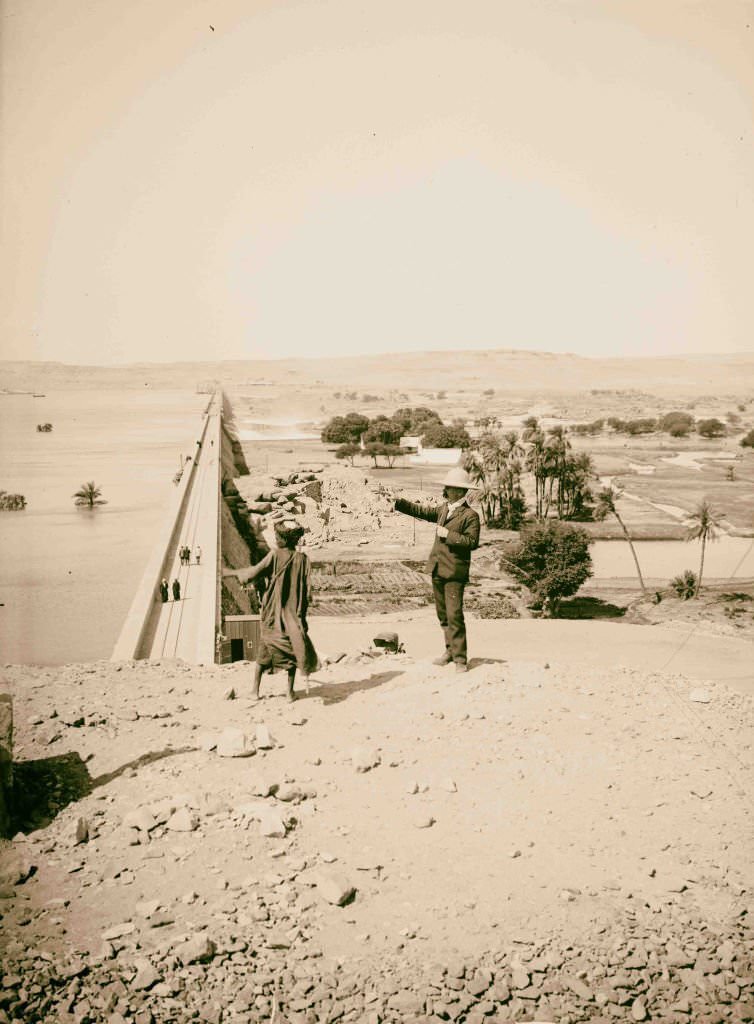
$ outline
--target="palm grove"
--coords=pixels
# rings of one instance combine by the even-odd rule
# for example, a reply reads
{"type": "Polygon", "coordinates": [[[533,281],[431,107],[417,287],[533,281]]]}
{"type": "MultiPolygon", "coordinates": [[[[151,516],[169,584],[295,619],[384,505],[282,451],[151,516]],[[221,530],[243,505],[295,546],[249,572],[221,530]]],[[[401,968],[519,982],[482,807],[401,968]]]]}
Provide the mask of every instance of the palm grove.
{"type": "MultiPolygon", "coordinates": [[[[336,457],[353,463],[357,455],[367,455],[377,467],[381,457],[389,468],[406,450],[399,442],[407,436],[419,437],[425,447],[458,448],[462,451],[461,463],[476,484],[483,521],[488,527],[520,531],[519,542],[502,557],[502,567],[531,590],[536,606],[546,614],[555,614],[563,598],[573,595],[592,574],[588,534],[567,521],[603,520],[611,515],[618,523],[632,555],[642,595],[646,595],[646,585],[630,533],[617,508],[622,489],[610,485],[594,493],[593,484],[598,479],[591,454],[574,451],[565,426],[558,425],[545,429],[534,416],[524,419],[521,431],[500,432],[495,417],[484,417],[474,422],[480,434],[473,442],[461,419],[445,425],[437,412],[426,407],[405,406],[389,417],[382,415],[373,418],[354,412],[332,418],[322,431],[322,442],[337,445],[336,457]]],[[[630,421],[611,419],[606,426],[614,432],[632,435],[660,430],[678,438],[696,429],[703,436],[720,436],[726,429],[720,421],[700,421],[697,425],[688,413],[670,413],[661,418],[630,421]]],[[[706,541],[715,539],[718,518],[705,501],[691,516],[687,539],[702,541],[699,575],[688,572],[670,583],[680,597],[697,597],[701,585],[706,541]]],[[[575,436],[600,434],[606,425],[602,419],[586,424],[575,424],[569,429],[575,436]]],[[[741,443],[746,446],[752,442],[748,434],[741,443]]]]}

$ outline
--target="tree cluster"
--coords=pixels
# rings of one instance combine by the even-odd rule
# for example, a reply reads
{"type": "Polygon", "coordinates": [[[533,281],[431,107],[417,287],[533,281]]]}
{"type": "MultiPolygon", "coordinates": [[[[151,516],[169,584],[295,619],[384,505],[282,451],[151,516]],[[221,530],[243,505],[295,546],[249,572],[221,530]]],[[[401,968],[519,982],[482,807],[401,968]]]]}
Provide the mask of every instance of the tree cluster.
{"type": "Polygon", "coordinates": [[[535,417],[529,417],[524,423],[523,440],[526,446],[526,467],[533,474],[535,486],[535,505],[534,514],[537,519],[546,519],[553,509],[558,519],[583,518],[593,497],[590,484],[595,475],[593,460],[588,453],[575,454],[562,426],[554,426],[545,433],[535,417]]]}
{"type": "Polygon", "coordinates": [[[569,427],[569,431],[577,435],[587,435],[592,436],[601,433],[604,427],[605,420],[601,418],[590,422],[574,424],[569,427]]]}
{"type": "Polygon", "coordinates": [[[524,471],[531,473],[534,481],[534,518],[544,520],[554,513],[559,519],[585,518],[593,496],[590,484],[595,475],[593,461],[587,453],[574,453],[564,428],[557,426],[545,432],[534,416],[525,420],[522,436],[514,431],[502,435],[493,431],[485,431],[463,460],[463,465],[478,487],[483,517],[487,525],[517,530],[528,512],[522,484],[524,471]]]}
{"type": "Polygon", "coordinates": [[[636,436],[655,432],[658,428],[658,422],[656,418],[642,418],[631,420],[626,420],[616,417],[610,417],[607,421],[608,425],[617,433],[625,433],[631,436],[636,436]]]}
{"type": "Polygon", "coordinates": [[[474,449],[468,452],[463,460],[464,467],[477,486],[482,515],[486,525],[518,530],[526,514],[526,502],[521,483],[524,452],[517,432],[510,432],[502,436],[491,431],[486,431],[480,437],[474,449]]]}
{"type": "Polygon", "coordinates": [[[405,406],[400,408],[391,416],[379,415],[371,419],[359,413],[351,412],[344,416],[333,417],[325,426],[321,435],[323,443],[340,445],[335,453],[337,458],[349,460],[353,466],[355,456],[362,450],[373,459],[375,467],[380,456],[385,458],[388,466],[392,467],[396,458],[403,452],[398,443],[404,435],[420,436],[425,447],[454,448],[468,448],[472,443],[462,420],[456,420],[447,426],[436,411],[424,406],[405,406]]]}
{"type": "Polygon", "coordinates": [[[22,494],[14,493],[10,493],[0,489],[0,511],[13,511],[26,509],[26,498],[22,494]]]}

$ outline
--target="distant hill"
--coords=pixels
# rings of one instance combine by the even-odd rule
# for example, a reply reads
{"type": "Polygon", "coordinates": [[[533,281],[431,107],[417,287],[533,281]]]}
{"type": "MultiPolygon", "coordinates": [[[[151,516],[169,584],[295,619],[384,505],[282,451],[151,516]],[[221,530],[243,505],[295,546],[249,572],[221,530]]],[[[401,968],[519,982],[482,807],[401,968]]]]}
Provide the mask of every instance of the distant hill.
{"type": "Polygon", "coordinates": [[[590,358],[573,355],[502,349],[465,352],[441,351],[328,358],[131,364],[123,367],[75,366],[57,362],[0,361],[0,391],[31,390],[126,388],[191,389],[211,380],[235,389],[265,382],[293,386],[314,386],[412,390],[432,389],[481,390],[485,388],[524,392],[557,392],[629,389],[668,395],[736,395],[754,392],[754,353],[645,358],[590,358]]]}

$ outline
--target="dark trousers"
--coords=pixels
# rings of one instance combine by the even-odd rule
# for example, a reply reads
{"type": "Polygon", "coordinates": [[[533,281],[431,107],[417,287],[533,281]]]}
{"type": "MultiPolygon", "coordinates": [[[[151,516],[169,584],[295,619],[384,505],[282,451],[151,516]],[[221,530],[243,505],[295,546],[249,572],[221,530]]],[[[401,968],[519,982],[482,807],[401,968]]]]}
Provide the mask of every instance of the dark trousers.
{"type": "Polygon", "coordinates": [[[435,605],[439,621],[445,635],[446,650],[455,662],[467,662],[467,647],[465,623],[463,611],[463,599],[465,583],[456,581],[445,580],[433,574],[432,580],[435,605]]]}

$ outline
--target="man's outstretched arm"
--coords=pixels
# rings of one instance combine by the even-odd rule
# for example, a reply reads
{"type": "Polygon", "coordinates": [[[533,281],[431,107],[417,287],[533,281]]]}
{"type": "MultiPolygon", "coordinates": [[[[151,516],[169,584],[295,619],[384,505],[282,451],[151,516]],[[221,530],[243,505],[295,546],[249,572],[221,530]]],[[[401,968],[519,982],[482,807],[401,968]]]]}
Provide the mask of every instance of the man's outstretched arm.
{"type": "Polygon", "coordinates": [[[394,505],[395,510],[404,514],[430,522],[438,522],[439,511],[439,507],[427,506],[411,502],[401,498],[396,498],[394,505]]]}

